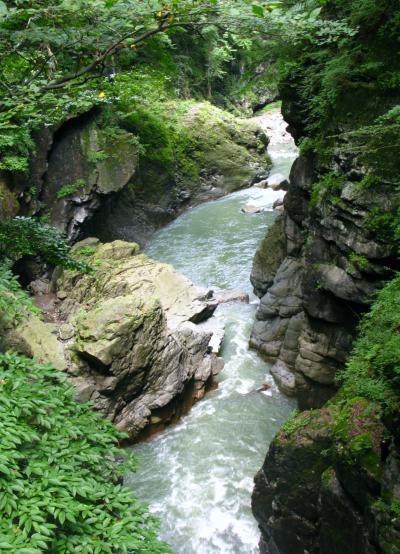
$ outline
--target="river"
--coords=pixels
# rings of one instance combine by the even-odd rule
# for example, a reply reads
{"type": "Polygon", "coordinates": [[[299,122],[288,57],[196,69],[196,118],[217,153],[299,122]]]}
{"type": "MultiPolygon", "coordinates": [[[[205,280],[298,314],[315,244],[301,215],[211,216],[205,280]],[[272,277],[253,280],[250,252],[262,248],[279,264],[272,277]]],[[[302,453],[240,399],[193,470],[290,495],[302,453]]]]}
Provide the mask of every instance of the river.
{"type": "MultiPolygon", "coordinates": [[[[155,234],[146,250],[151,257],[169,263],[199,286],[249,292],[251,304],[233,303],[220,306],[215,315],[225,327],[225,337],[222,350],[225,366],[218,378],[219,387],[210,393],[176,424],[151,440],[134,447],[140,463],[139,470],[126,478],[126,483],[133,488],[137,497],[148,505],[151,512],[161,519],[160,536],[173,547],[178,554],[254,554],[258,551],[259,531],[251,512],[250,503],[254,475],[262,464],[269,443],[294,406],[293,402],[280,394],[269,375],[267,364],[247,347],[257,303],[249,281],[253,258],[258,244],[275,217],[271,204],[283,193],[251,187],[218,200],[204,204],[185,213],[172,223],[155,234]],[[241,208],[248,203],[265,207],[265,212],[253,215],[242,214],[241,208]],[[271,384],[271,389],[264,393],[254,392],[264,382],[271,384]]],[[[269,152],[273,162],[271,173],[281,173],[287,176],[296,153],[293,141],[284,131],[285,126],[278,110],[256,118],[270,136],[269,152]]]]}

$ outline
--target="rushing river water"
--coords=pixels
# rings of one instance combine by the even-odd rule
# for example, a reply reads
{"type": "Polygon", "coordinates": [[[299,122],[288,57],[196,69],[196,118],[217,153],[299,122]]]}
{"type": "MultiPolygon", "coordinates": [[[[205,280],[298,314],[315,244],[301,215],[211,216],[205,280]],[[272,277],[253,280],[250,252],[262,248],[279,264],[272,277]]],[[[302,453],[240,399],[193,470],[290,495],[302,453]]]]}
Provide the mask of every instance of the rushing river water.
{"type": "MultiPolygon", "coordinates": [[[[127,477],[127,483],[133,487],[138,498],[148,504],[151,512],[161,518],[160,536],[180,554],[252,554],[257,552],[259,533],[250,506],[254,475],[261,465],[269,443],[280,426],[293,408],[293,403],[278,392],[268,372],[268,365],[247,347],[256,306],[249,279],[253,257],[259,242],[274,219],[272,204],[283,193],[255,188],[250,188],[198,207],[186,213],[154,236],[146,251],[151,257],[171,264],[198,285],[213,288],[247,291],[251,296],[252,304],[233,303],[220,306],[215,315],[225,326],[225,337],[222,352],[226,365],[218,378],[219,387],[200,402],[181,421],[153,439],[134,448],[141,464],[138,472],[127,477]],[[248,203],[265,207],[267,211],[254,215],[243,214],[240,208],[248,203]],[[254,390],[266,381],[273,387],[264,394],[254,390]]],[[[287,175],[296,153],[293,143],[283,131],[284,125],[278,112],[261,117],[260,123],[264,125],[272,140],[269,149],[273,162],[272,172],[287,175]]]]}

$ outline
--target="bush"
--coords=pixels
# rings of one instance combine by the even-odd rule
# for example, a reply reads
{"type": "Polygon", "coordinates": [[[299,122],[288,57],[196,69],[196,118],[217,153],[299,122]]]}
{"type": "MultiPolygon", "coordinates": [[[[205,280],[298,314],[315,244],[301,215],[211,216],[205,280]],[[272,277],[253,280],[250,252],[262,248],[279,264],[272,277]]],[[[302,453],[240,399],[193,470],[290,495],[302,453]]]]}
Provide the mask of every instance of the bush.
{"type": "Polygon", "coordinates": [[[33,303],[27,292],[22,289],[16,277],[5,263],[0,264],[0,332],[4,324],[14,322],[18,322],[26,313],[28,311],[39,314],[39,310],[33,303]]]}
{"type": "Polygon", "coordinates": [[[41,256],[43,260],[55,266],[59,265],[71,269],[75,269],[81,271],[90,271],[87,265],[73,259],[69,254],[70,247],[63,234],[55,228],[30,217],[17,217],[9,220],[0,220],[0,261],[8,259],[13,260],[21,256],[28,255],[37,255],[41,256]]]}
{"type": "Polygon", "coordinates": [[[379,293],[369,313],[363,317],[359,330],[359,335],[345,371],[340,377],[340,381],[343,385],[343,392],[345,397],[362,396],[370,400],[381,402],[386,413],[394,414],[399,409],[400,373],[400,341],[399,324],[400,302],[400,273],[386,285],[379,293]]]}
{"type": "Polygon", "coordinates": [[[138,554],[159,554],[171,552],[168,546],[157,540],[155,522],[135,499],[130,491],[119,484],[127,468],[132,469],[135,463],[131,457],[116,463],[122,454],[116,445],[123,435],[116,432],[111,423],[91,411],[88,405],[75,403],[72,389],[66,382],[65,376],[51,367],[40,365],[30,359],[12,353],[0,354],[0,423],[2,440],[0,446],[0,550],[14,554],[67,553],[98,554],[134,552],[138,554]]]}

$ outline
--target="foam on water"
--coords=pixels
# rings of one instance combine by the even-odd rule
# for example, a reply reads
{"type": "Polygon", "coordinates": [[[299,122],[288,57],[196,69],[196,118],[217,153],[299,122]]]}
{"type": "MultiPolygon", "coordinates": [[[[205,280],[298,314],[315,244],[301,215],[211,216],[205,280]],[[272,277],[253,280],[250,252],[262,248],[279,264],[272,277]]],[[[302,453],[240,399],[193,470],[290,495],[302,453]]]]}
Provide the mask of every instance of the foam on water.
{"type": "MultiPolygon", "coordinates": [[[[178,554],[256,554],[260,534],[249,507],[254,475],[261,465],[269,443],[280,426],[293,408],[293,403],[282,396],[274,385],[266,364],[253,352],[248,349],[248,341],[256,309],[256,301],[248,305],[236,303],[219,306],[216,316],[225,326],[226,332],[222,352],[226,364],[219,378],[219,387],[200,402],[177,424],[151,440],[134,448],[142,462],[137,473],[127,476],[126,482],[133,487],[137,495],[161,521],[161,537],[172,545],[178,554]],[[263,383],[269,383],[272,387],[263,393],[254,391],[263,383]]],[[[249,276],[256,247],[275,217],[271,208],[274,201],[282,196],[281,192],[251,188],[203,205],[186,213],[156,234],[146,251],[150,256],[173,265],[199,285],[252,293],[249,276]],[[240,210],[247,203],[264,207],[267,211],[254,215],[243,214],[240,210]]],[[[273,140],[270,149],[274,164],[273,171],[287,175],[296,152],[292,142],[282,132],[282,121],[275,116],[274,129],[268,128],[273,140]]]]}

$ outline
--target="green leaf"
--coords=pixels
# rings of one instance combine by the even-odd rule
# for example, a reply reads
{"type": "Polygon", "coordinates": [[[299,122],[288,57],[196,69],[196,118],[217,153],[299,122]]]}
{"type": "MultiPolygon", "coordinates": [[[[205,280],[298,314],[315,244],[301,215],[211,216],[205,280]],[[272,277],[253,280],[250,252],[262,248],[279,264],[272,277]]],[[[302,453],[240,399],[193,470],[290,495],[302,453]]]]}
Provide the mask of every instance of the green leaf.
{"type": "Polygon", "coordinates": [[[255,4],[252,5],[252,10],[255,15],[259,17],[264,17],[264,9],[262,6],[255,4]]]}

